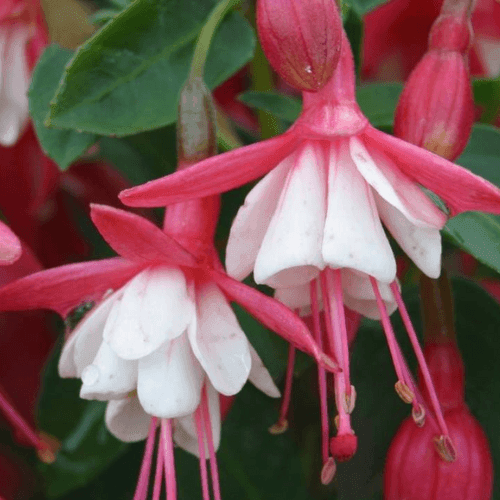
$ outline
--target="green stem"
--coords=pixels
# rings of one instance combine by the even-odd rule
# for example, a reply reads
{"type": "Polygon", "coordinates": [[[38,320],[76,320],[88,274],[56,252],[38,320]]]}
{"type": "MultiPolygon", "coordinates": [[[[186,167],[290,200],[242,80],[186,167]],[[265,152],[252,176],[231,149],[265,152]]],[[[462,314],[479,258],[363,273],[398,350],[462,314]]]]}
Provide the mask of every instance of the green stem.
{"type": "Polygon", "coordinates": [[[219,24],[225,16],[230,10],[241,2],[241,0],[223,0],[219,3],[218,3],[211,13],[206,23],[203,27],[198,38],[191,65],[190,75],[189,79],[199,78],[203,79],[204,68],[211,41],[216,30],[219,24]]]}

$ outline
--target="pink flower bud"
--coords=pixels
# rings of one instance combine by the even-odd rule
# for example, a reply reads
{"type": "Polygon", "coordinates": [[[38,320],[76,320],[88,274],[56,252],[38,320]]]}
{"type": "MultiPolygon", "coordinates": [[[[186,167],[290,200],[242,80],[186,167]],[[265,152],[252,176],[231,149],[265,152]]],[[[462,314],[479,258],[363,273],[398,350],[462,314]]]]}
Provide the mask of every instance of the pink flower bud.
{"type": "Polygon", "coordinates": [[[474,105],[469,73],[467,52],[472,38],[472,30],[468,16],[442,15],[435,22],[431,30],[429,40],[429,49],[410,75],[399,101],[395,117],[395,135],[405,140],[451,160],[456,159],[462,152],[468,141],[474,119],[474,105]]]}
{"type": "MultiPolygon", "coordinates": [[[[384,474],[384,500],[491,500],[493,477],[493,467],[487,439],[479,423],[470,413],[464,401],[464,369],[460,353],[453,342],[427,344],[425,348],[425,356],[434,385],[444,411],[444,418],[450,435],[447,442],[430,420],[422,427],[417,427],[413,419],[409,418],[403,422],[391,444],[387,457],[384,474]],[[454,444],[449,456],[446,442],[454,444]]],[[[426,390],[422,386],[424,399],[429,400],[426,390]]]]}
{"type": "Polygon", "coordinates": [[[428,423],[421,428],[417,427],[411,417],[404,421],[393,440],[387,457],[384,474],[384,500],[491,500],[493,474],[492,461],[487,440],[481,427],[464,405],[457,409],[445,412],[445,418],[457,455],[455,461],[447,462],[441,458],[436,447],[436,433],[434,427],[428,423]]]}
{"type": "Polygon", "coordinates": [[[342,34],[342,24],[336,4],[334,0],[259,0],[257,4],[257,26],[262,47],[270,63],[282,78],[297,89],[309,91],[316,91],[323,87],[333,74],[339,60],[342,34]]]}

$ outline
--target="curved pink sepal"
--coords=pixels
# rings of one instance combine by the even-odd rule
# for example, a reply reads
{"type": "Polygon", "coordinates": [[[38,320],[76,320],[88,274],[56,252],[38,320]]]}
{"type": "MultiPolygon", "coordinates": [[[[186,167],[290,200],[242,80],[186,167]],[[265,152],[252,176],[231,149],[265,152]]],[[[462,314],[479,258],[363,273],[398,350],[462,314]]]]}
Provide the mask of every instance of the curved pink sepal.
{"type": "Polygon", "coordinates": [[[466,211],[483,211],[500,215],[500,189],[482,178],[473,174],[468,170],[426,150],[379,131],[372,127],[367,127],[363,135],[367,146],[383,151],[397,164],[401,171],[420,184],[438,195],[446,204],[450,210],[450,217],[466,211]]]}
{"type": "Polygon", "coordinates": [[[192,166],[143,185],[122,191],[119,196],[122,202],[127,206],[157,207],[164,206],[189,199],[203,197],[228,191],[251,181],[267,173],[294,150],[297,142],[295,134],[284,134],[277,137],[215,156],[211,157],[192,166]]]}
{"type": "Polygon", "coordinates": [[[308,329],[302,320],[286,306],[274,299],[265,295],[258,291],[230,277],[224,273],[213,271],[210,274],[219,287],[225,292],[229,299],[237,303],[245,309],[265,326],[278,334],[297,348],[313,356],[322,366],[325,362],[325,357],[313,339],[308,329]]]}
{"type": "Polygon", "coordinates": [[[37,309],[51,309],[64,317],[75,307],[87,301],[100,300],[103,294],[109,290],[115,290],[121,287],[145,266],[133,263],[120,258],[102,260],[66,265],[38,272],[12,282],[0,289],[0,311],[30,310],[37,309]]]}
{"type": "Polygon", "coordinates": [[[101,234],[107,242],[118,254],[127,259],[138,262],[160,262],[191,267],[196,266],[196,259],[179,243],[145,218],[126,211],[103,205],[92,204],[91,209],[91,218],[101,234]]]}
{"type": "Polygon", "coordinates": [[[0,266],[13,264],[15,261],[19,259],[22,253],[22,248],[20,240],[16,236],[7,225],[0,221],[0,266]]]}

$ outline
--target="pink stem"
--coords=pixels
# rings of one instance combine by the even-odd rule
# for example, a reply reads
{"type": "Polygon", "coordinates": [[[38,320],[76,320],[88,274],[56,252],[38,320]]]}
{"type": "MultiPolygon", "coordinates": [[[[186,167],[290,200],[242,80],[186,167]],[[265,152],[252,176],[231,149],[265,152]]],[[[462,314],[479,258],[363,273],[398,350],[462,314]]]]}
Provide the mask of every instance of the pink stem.
{"type": "Polygon", "coordinates": [[[196,425],[198,441],[199,459],[201,480],[203,496],[203,500],[210,500],[209,488],[208,481],[208,473],[206,464],[205,451],[204,436],[202,416],[201,405],[200,405],[195,412],[194,418],[196,425]]]}
{"type": "Polygon", "coordinates": [[[42,450],[48,448],[47,444],[42,441],[36,433],[8,400],[6,395],[3,392],[0,386],[0,409],[4,414],[6,418],[19,433],[26,438],[35,449],[42,450]]]}
{"type": "Polygon", "coordinates": [[[176,500],[177,496],[176,480],[173,442],[172,423],[172,419],[162,419],[161,424],[161,438],[164,454],[165,480],[166,484],[167,500],[176,500]]]}
{"type": "MultiPolygon", "coordinates": [[[[325,369],[318,365],[318,379],[320,395],[320,403],[322,434],[322,453],[323,463],[327,463],[329,456],[329,430],[328,409],[327,394],[326,373],[325,369]]],[[[313,331],[314,337],[320,349],[323,350],[323,344],[321,332],[319,305],[317,290],[317,280],[313,280],[310,284],[310,289],[311,303],[313,322],[313,331]]]]}
{"type": "Polygon", "coordinates": [[[402,318],[422,372],[423,378],[429,394],[433,408],[437,418],[440,427],[443,434],[448,435],[448,429],[441,410],[441,406],[438,398],[435,389],[425,358],[412,323],[405,305],[400,293],[396,282],[391,283],[391,289],[399,309],[402,318]]]}
{"type": "Polygon", "coordinates": [[[210,460],[210,466],[211,470],[213,491],[215,500],[221,500],[220,485],[217,463],[213,440],[211,421],[206,385],[202,389],[202,401],[201,403],[202,413],[205,429],[205,435],[207,440],[210,460]]]}
{"type": "Polygon", "coordinates": [[[154,447],[157,419],[158,418],[152,416],[151,420],[142,463],[140,473],[133,500],[144,500],[146,497],[149,484],[149,479],[151,468],[153,451],[154,447]]]}

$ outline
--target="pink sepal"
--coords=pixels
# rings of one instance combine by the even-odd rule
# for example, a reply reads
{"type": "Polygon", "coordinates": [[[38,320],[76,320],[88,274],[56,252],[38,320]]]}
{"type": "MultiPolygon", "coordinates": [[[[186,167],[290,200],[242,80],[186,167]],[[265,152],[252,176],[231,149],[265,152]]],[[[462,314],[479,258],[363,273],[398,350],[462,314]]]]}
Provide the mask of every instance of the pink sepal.
{"type": "Polygon", "coordinates": [[[35,273],[13,282],[0,289],[0,311],[44,309],[52,309],[64,317],[75,307],[87,301],[100,300],[103,294],[110,289],[115,290],[124,284],[140,271],[143,265],[132,263],[120,258],[113,258],[102,260],[66,265],[35,273]]]}
{"type": "Polygon", "coordinates": [[[297,348],[311,355],[320,363],[324,364],[324,356],[312,337],[308,329],[302,320],[288,308],[276,300],[263,294],[257,290],[245,285],[221,272],[215,271],[210,271],[210,274],[219,287],[226,293],[230,300],[234,301],[246,310],[268,328],[277,333],[284,339],[292,344],[297,348]]]}
{"type": "Polygon", "coordinates": [[[438,195],[448,205],[451,217],[462,212],[474,210],[500,214],[500,190],[492,184],[480,177],[473,174],[466,169],[421,148],[379,131],[370,126],[366,128],[363,134],[367,147],[381,150],[395,162],[401,171],[420,184],[438,195]]]}
{"type": "Polygon", "coordinates": [[[151,181],[143,185],[122,191],[119,196],[122,202],[127,206],[159,207],[193,198],[199,198],[231,190],[249,182],[267,173],[296,148],[298,138],[293,134],[284,134],[277,137],[215,156],[211,157],[185,169],[159,179],[151,181]]]}
{"type": "Polygon", "coordinates": [[[145,218],[126,211],[103,205],[91,204],[91,216],[92,220],[106,241],[118,254],[127,259],[137,262],[160,262],[192,267],[196,265],[196,260],[184,247],[145,218]]]}
{"type": "Polygon", "coordinates": [[[22,251],[21,243],[15,234],[11,230],[7,225],[0,221],[0,266],[13,264],[17,260],[21,257],[22,251]]]}

